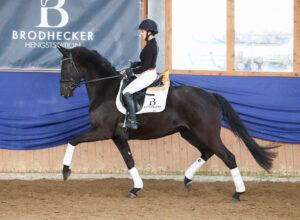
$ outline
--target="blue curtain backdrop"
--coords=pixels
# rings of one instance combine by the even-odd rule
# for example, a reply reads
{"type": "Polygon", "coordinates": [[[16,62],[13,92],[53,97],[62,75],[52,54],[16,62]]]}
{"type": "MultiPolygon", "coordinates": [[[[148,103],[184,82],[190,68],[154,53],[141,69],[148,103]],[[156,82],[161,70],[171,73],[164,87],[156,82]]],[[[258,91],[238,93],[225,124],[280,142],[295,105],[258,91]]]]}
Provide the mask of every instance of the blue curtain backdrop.
{"type": "MultiPolygon", "coordinates": [[[[77,88],[73,97],[65,99],[59,95],[59,86],[60,74],[56,73],[34,72],[0,72],[0,148],[13,149],[37,149],[55,146],[67,143],[72,137],[91,128],[89,121],[88,114],[89,100],[84,86],[77,88]]],[[[232,76],[176,75],[171,73],[170,78],[173,85],[190,85],[202,88],[222,95],[229,100],[241,117],[243,121],[248,128],[252,136],[268,140],[295,143],[300,143],[300,77],[264,77],[232,76]]]]}
{"type": "Polygon", "coordinates": [[[0,148],[15,149],[37,149],[60,145],[68,142],[74,136],[88,130],[91,126],[89,122],[88,112],[89,102],[87,95],[85,85],[76,89],[73,97],[67,100],[60,96],[60,88],[59,86],[60,74],[56,73],[34,72],[0,72],[1,79],[0,84],[0,148]]]}
{"type": "MultiPolygon", "coordinates": [[[[215,93],[223,95],[232,105],[239,115],[253,137],[274,141],[294,143],[300,143],[300,77],[274,77],[252,76],[222,76],[188,75],[171,75],[172,85],[189,85],[199,87],[215,93]]],[[[223,126],[228,127],[228,125],[223,121],[223,126]]]]}

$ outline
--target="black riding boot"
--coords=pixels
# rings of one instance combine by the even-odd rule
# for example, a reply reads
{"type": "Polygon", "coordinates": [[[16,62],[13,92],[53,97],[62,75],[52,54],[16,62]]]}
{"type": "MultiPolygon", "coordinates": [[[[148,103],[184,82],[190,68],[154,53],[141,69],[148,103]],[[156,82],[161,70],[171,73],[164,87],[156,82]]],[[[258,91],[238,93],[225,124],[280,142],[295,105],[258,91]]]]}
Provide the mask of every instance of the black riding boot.
{"type": "Polygon", "coordinates": [[[127,92],[128,93],[125,93],[123,97],[124,97],[124,101],[126,102],[127,111],[129,112],[128,117],[125,123],[126,127],[131,129],[136,130],[138,129],[138,125],[136,117],[136,113],[135,104],[133,99],[133,95],[127,92]]]}

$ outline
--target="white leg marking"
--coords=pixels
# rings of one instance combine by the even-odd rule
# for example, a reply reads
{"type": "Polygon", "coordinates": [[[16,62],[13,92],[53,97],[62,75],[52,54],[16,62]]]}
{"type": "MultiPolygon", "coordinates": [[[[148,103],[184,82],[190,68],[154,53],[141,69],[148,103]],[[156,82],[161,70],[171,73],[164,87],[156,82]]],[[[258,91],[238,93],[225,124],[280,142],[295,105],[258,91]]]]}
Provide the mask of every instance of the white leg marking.
{"type": "Polygon", "coordinates": [[[231,172],[232,177],[236,188],[236,192],[245,192],[245,186],[240,173],[238,167],[235,168],[230,170],[231,172]]]}
{"type": "Polygon", "coordinates": [[[185,177],[186,177],[191,180],[192,180],[192,179],[194,175],[206,161],[204,160],[201,157],[199,158],[187,169],[185,173],[185,177]]]}
{"type": "Polygon", "coordinates": [[[134,183],[134,188],[137,188],[142,189],[143,187],[143,182],[139,174],[137,169],[134,167],[129,170],[130,174],[133,179],[134,183]]]}
{"type": "Polygon", "coordinates": [[[64,165],[69,166],[71,165],[73,155],[75,147],[76,146],[70,145],[72,144],[68,144],[65,154],[63,162],[64,165]]]}

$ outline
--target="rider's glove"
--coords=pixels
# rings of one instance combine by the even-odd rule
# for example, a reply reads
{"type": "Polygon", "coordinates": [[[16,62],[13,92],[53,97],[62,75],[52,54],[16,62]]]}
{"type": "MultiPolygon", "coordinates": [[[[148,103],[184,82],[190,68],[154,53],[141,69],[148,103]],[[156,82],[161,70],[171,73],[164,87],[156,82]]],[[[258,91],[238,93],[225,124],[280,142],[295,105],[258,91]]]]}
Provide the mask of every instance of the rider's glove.
{"type": "Polygon", "coordinates": [[[133,74],[132,68],[128,68],[125,70],[125,74],[126,74],[128,79],[130,79],[134,77],[134,72],[133,74]]]}

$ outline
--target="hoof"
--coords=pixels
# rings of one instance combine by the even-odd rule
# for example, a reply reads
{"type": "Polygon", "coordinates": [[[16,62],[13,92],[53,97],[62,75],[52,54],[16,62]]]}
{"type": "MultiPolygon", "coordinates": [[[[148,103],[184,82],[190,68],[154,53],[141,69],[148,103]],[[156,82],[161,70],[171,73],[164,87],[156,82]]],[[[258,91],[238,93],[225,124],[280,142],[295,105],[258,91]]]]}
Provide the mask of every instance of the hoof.
{"type": "Polygon", "coordinates": [[[71,174],[71,170],[66,171],[68,172],[63,172],[63,178],[65,182],[69,177],[71,174]]]}
{"type": "Polygon", "coordinates": [[[191,190],[192,186],[192,180],[189,179],[185,177],[184,182],[184,184],[188,192],[191,190]]]}
{"type": "Polygon", "coordinates": [[[71,175],[71,171],[68,166],[64,166],[63,171],[63,178],[65,182],[69,177],[71,175]]]}
{"type": "Polygon", "coordinates": [[[140,188],[133,188],[126,197],[129,198],[136,198],[137,196],[137,192],[142,189],[140,188]]]}
{"type": "Polygon", "coordinates": [[[235,198],[233,196],[231,201],[234,202],[239,202],[241,200],[239,198],[235,198]]]}
{"type": "Polygon", "coordinates": [[[137,196],[137,195],[130,192],[126,197],[129,198],[133,199],[131,198],[136,198],[137,196]]]}
{"type": "Polygon", "coordinates": [[[239,196],[240,198],[240,194],[241,195],[245,192],[234,192],[236,193],[232,196],[232,200],[230,201],[235,202],[239,202],[240,200],[239,196]]]}

